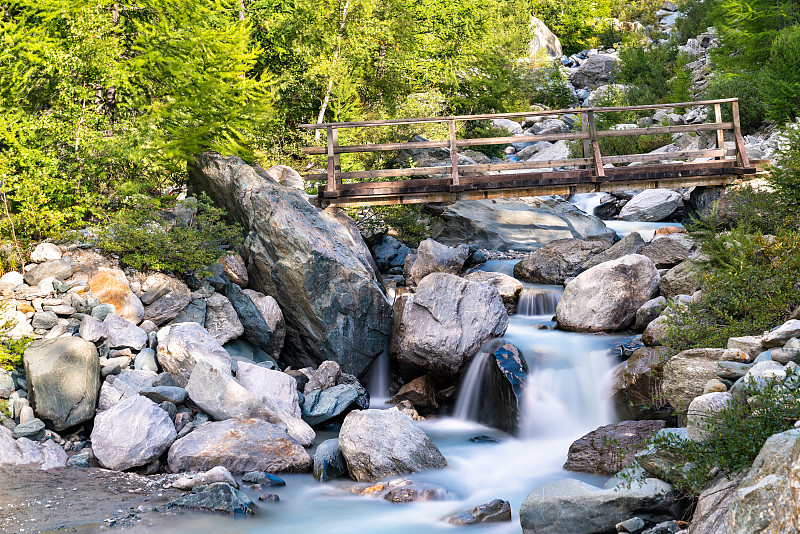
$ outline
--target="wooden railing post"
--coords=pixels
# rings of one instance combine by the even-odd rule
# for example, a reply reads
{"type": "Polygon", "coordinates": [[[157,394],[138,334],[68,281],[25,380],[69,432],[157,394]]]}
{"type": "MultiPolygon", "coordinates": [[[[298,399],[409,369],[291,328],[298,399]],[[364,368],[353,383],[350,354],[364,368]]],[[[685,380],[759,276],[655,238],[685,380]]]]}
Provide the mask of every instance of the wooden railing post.
{"type": "MultiPolygon", "coordinates": [[[[724,150],[724,133],[722,129],[716,129],[716,148],[719,150],[724,150]]],[[[719,124],[722,122],[721,104],[715,102],[714,107],[715,122],[719,124]]],[[[717,156],[716,160],[724,160],[726,156],[722,155],[721,156],[717,156]]]]}
{"type": "Polygon", "coordinates": [[[592,181],[596,182],[597,178],[605,176],[598,140],[595,122],[594,111],[590,109],[587,113],[587,119],[590,137],[594,174],[592,181]]]}
{"type": "Polygon", "coordinates": [[[450,147],[451,169],[451,191],[461,191],[460,180],[458,166],[458,158],[456,137],[455,120],[450,119],[448,123],[450,147]]]}
{"type": "Polygon", "coordinates": [[[737,163],[745,168],[750,167],[749,159],[747,154],[746,149],[741,132],[740,118],[739,113],[739,103],[737,99],[731,103],[732,107],[732,118],[737,158],[737,163]]]}
{"type": "Polygon", "coordinates": [[[338,129],[329,125],[327,128],[327,154],[328,158],[327,165],[327,178],[326,196],[335,196],[327,193],[335,193],[338,189],[338,184],[342,181],[337,176],[337,172],[341,171],[340,160],[340,155],[335,152],[335,148],[338,147],[338,129]]]}
{"type": "MultiPolygon", "coordinates": [[[[582,146],[583,158],[591,158],[591,143],[589,138],[583,138],[582,141],[582,146]]],[[[582,133],[589,133],[589,128],[588,115],[585,111],[580,114],[581,120],[581,127],[582,133]]],[[[586,165],[585,168],[589,168],[586,165]]]]}

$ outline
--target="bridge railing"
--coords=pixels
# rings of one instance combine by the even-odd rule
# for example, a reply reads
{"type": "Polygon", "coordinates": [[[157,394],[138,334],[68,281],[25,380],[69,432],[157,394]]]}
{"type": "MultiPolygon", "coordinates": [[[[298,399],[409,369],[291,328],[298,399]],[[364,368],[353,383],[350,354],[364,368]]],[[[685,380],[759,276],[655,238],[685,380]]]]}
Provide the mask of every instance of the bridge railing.
{"type": "MultiPolygon", "coordinates": [[[[496,171],[532,170],[569,167],[584,169],[579,178],[595,183],[608,181],[606,164],[615,165],[713,157],[717,162],[735,155],[735,168],[752,171],[746,152],[740,126],[738,98],[649,105],[612,107],[595,107],[509,113],[313,124],[301,124],[302,128],[327,131],[326,147],[309,147],[301,149],[304,155],[327,155],[326,173],[307,174],[304,178],[326,182],[319,189],[320,199],[330,201],[344,195],[348,197],[378,195],[405,190],[411,191],[409,180],[356,183],[351,181],[378,178],[450,175],[446,184],[441,180],[412,180],[414,193],[465,191],[464,178],[491,175],[495,188],[512,187],[519,182],[519,174],[500,173],[496,171]],[[583,157],[549,160],[460,165],[458,161],[458,149],[478,146],[546,141],[551,142],[581,140],[583,157]],[[489,119],[564,115],[580,116],[581,131],[543,135],[525,134],[503,137],[460,139],[456,137],[457,123],[489,119]],[[601,153],[599,141],[607,138],[679,133],[715,132],[715,148],[700,150],[687,150],[664,153],[630,154],[605,156],[601,153]],[[444,166],[341,172],[340,154],[348,154],[437,148],[449,149],[450,164],[444,166]],[[713,111],[713,122],[666,126],[651,126],[627,129],[597,130],[596,115],[605,113],[700,107],[706,106],[713,111]],[[448,140],[350,145],[338,145],[339,129],[367,128],[447,122],[449,136],[448,140]],[[729,123],[722,120],[722,104],[731,104],[732,119],[729,123]],[[725,131],[733,132],[734,149],[725,149],[725,131]]],[[[644,176],[644,169],[639,166],[639,174],[644,176]]],[[[559,173],[541,172],[541,176],[559,173]]],[[[563,177],[579,175],[562,173],[563,177]]]]}

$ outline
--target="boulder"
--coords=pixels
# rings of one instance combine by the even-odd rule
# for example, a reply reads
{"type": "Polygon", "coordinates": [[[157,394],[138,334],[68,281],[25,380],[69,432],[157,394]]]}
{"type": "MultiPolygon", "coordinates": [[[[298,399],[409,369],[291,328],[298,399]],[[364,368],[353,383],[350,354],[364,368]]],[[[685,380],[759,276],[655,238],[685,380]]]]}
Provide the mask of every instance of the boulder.
{"type": "Polygon", "coordinates": [[[95,275],[91,277],[88,281],[92,296],[101,302],[114,305],[117,315],[137,325],[144,319],[144,308],[142,302],[131,290],[126,275],[120,270],[100,267],[95,275]]]}
{"type": "Polygon", "coordinates": [[[0,465],[29,465],[46,470],[66,467],[68,457],[64,449],[52,440],[46,440],[40,443],[32,441],[26,438],[15,439],[12,431],[4,426],[0,425],[0,465]]]}
{"type": "Polygon", "coordinates": [[[158,343],[157,354],[158,362],[164,370],[171,375],[177,386],[186,387],[193,369],[198,361],[206,361],[230,372],[231,368],[231,356],[200,324],[193,322],[170,325],[159,330],[157,337],[158,343]]]}
{"type": "Polygon", "coordinates": [[[693,441],[704,441],[717,432],[709,418],[728,407],[733,400],[733,396],[729,393],[725,392],[712,392],[710,393],[705,393],[693,399],[689,405],[686,417],[688,437],[693,441]]]}
{"type": "Polygon", "coordinates": [[[215,293],[206,299],[206,305],[205,328],[221,345],[244,334],[244,328],[233,306],[228,298],[219,293],[215,293]]]}
{"type": "Polygon", "coordinates": [[[32,263],[42,263],[54,260],[59,260],[63,257],[61,250],[56,244],[44,242],[37,245],[31,254],[30,259],[32,263]]]}
{"type": "Polygon", "coordinates": [[[100,368],[97,350],[93,344],[75,336],[34,341],[24,352],[23,359],[28,389],[28,398],[38,417],[54,429],[59,431],[89,420],[93,417],[100,387],[100,368]]]}
{"type": "Polygon", "coordinates": [[[319,444],[315,452],[313,460],[313,477],[320,482],[325,482],[347,476],[348,471],[346,462],[344,457],[339,449],[338,443],[338,439],[329,439],[319,444]]]}
{"type": "Polygon", "coordinates": [[[200,426],[184,437],[177,440],[170,448],[168,456],[169,469],[173,472],[204,470],[220,465],[226,467],[230,472],[236,474],[254,471],[263,471],[271,473],[304,473],[310,471],[312,460],[302,446],[278,426],[259,420],[242,420],[230,419],[222,422],[210,422],[200,426]]]}
{"type": "Polygon", "coordinates": [[[664,238],[655,239],[648,245],[643,248],[640,253],[648,257],[655,263],[657,268],[670,268],[685,260],[689,257],[690,248],[676,239],[664,238]]]}
{"type": "Polygon", "coordinates": [[[644,303],[636,312],[636,319],[634,325],[634,330],[644,330],[649,324],[660,316],[662,311],[667,307],[667,301],[663,296],[659,296],[644,303]]]}
{"type": "Polygon", "coordinates": [[[643,449],[645,441],[658,431],[665,427],[664,421],[658,420],[646,420],[644,421],[624,421],[617,423],[603,426],[589,433],[572,443],[569,449],[567,461],[564,465],[564,469],[575,471],[607,475],[613,475],[634,461],[634,454],[643,449]]]}
{"type": "Polygon", "coordinates": [[[687,295],[692,295],[700,286],[699,274],[697,273],[695,264],[691,259],[687,259],[667,271],[661,278],[659,285],[661,293],[665,298],[670,299],[680,294],[687,295]]]}
{"type": "Polygon", "coordinates": [[[249,282],[249,277],[244,260],[239,254],[226,254],[217,261],[223,267],[223,271],[228,280],[234,283],[243,289],[246,288],[249,282]]]}
{"type": "Polygon", "coordinates": [[[129,348],[133,350],[138,351],[145,347],[148,341],[148,336],[146,332],[131,322],[115,314],[110,314],[102,321],[107,330],[107,345],[112,349],[122,349],[129,348]]]}
{"type": "Polygon", "coordinates": [[[238,484],[230,472],[224,466],[217,466],[205,472],[199,473],[193,476],[185,476],[172,483],[172,487],[180,490],[189,491],[196,487],[203,486],[218,482],[224,482],[238,489],[238,484]]]}
{"type": "Polygon", "coordinates": [[[284,362],[295,367],[314,365],[326,360],[335,360],[350,374],[361,375],[385,348],[391,329],[391,307],[377,278],[377,269],[367,247],[354,223],[335,207],[320,212],[308,203],[301,193],[277,184],[239,158],[207,153],[197,157],[189,170],[192,181],[222,205],[233,219],[242,224],[248,233],[244,246],[248,253],[250,287],[275,298],[285,318],[289,350],[282,352],[284,362]]]}
{"type": "Polygon", "coordinates": [[[234,379],[228,371],[206,360],[199,360],[194,367],[186,387],[189,398],[200,408],[215,420],[259,418],[274,423],[279,423],[280,419],[269,412],[260,398],[252,394],[234,379]]]}
{"type": "Polygon", "coordinates": [[[105,323],[89,315],[85,315],[81,322],[78,333],[80,337],[89,342],[94,343],[101,341],[108,337],[108,328],[105,323]]]}
{"type": "Polygon", "coordinates": [[[646,245],[644,241],[638,232],[631,232],[621,240],[611,246],[586,260],[581,266],[581,270],[586,270],[605,262],[617,259],[630,254],[638,254],[646,245]]]}
{"type": "Polygon", "coordinates": [[[557,58],[563,55],[562,49],[558,37],[553,34],[541,19],[532,16],[529,25],[529,30],[531,37],[529,48],[529,56],[535,58],[539,55],[541,50],[549,56],[557,58]]]}
{"type": "Polygon", "coordinates": [[[584,482],[573,479],[563,479],[547,483],[533,491],[523,502],[520,511],[520,517],[523,534],[588,534],[614,532],[616,524],[635,515],[651,524],[680,517],[681,506],[673,491],[672,486],[661,480],[649,478],[638,484],[634,482],[629,489],[623,485],[607,489],[600,489],[584,482]]]}
{"type": "Polygon", "coordinates": [[[148,320],[159,326],[164,324],[170,321],[179,315],[190,303],[192,299],[190,290],[184,283],[170,276],[169,280],[168,291],[162,296],[147,306],[144,311],[143,319],[148,320]]]}
{"type": "Polygon", "coordinates": [[[736,532],[729,529],[728,513],[731,508],[737,487],[744,476],[741,472],[728,477],[724,474],[718,475],[716,479],[703,490],[698,498],[697,504],[689,525],[688,534],[732,534],[736,532]]]}
{"type": "Polygon", "coordinates": [[[10,372],[5,369],[0,367],[0,399],[7,399],[15,390],[15,383],[13,378],[10,372]]]}
{"type": "Polygon", "coordinates": [[[242,290],[238,285],[229,282],[224,286],[223,290],[235,309],[243,327],[245,337],[252,343],[269,354],[272,358],[277,358],[282,350],[285,338],[285,322],[279,306],[273,298],[249,289],[242,290]]]}
{"type": "Polygon", "coordinates": [[[133,467],[147,465],[162,455],[176,439],[176,431],[168,413],[150,400],[142,396],[133,396],[98,414],[95,419],[91,437],[93,453],[103,467],[114,470],[125,470],[133,467]]]}
{"type": "Polygon", "coordinates": [[[556,316],[559,326],[565,330],[589,332],[614,331],[625,329],[634,323],[636,311],[646,302],[652,298],[658,290],[659,274],[652,261],[641,255],[633,254],[598,265],[580,274],[567,285],[556,309],[556,316]]]}
{"type": "Polygon", "coordinates": [[[612,376],[611,394],[618,416],[624,419],[648,419],[663,418],[665,405],[661,390],[661,384],[664,366],[669,357],[667,347],[643,347],[636,350],[631,357],[617,366],[614,370],[612,376]]]}
{"type": "Polygon", "coordinates": [[[469,247],[465,245],[460,245],[455,248],[444,245],[432,239],[426,239],[419,244],[416,257],[407,275],[414,279],[417,284],[427,275],[436,272],[442,272],[456,275],[460,275],[463,269],[465,263],[470,254],[469,247]]]}
{"type": "Polygon", "coordinates": [[[435,412],[438,407],[434,382],[430,375],[423,375],[402,386],[389,402],[396,404],[404,400],[409,401],[420,414],[429,414],[435,412]]]}
{"type": "MultiPolygon", "coordinates": [[[[648,473],[653,476],[667,480],[679,473],[683,466],[681,459],[676,453],[670,450],[658,448],[651,444],[645,449],[635,455],[637,463],[648,473]]],[[[672,443],[689,442],[688,432],[686,428],[666,428],[657,432],[657,436],[661,438],[665,438],[669,436],[672,443]]]]}
{"type": "Polygon", "coordinates": [[[746,363],[749,359],[747,355],[737,349],[724,349],[704,348],[683,351],[672,357],[664,366],[662,389],[666,399],[673,408],[680,411],[686,411],[693,399],[703,394],[706,383],[710,380],[717,377],[718,367],[717,362],[728,361],[746,363]]]}
{"type": "Polygon", "coordinates": [[[630,221],[657,222],[665,220],[677,210],[682,204],[682,197],[679,193],[666,189],[646,189],[636,195],[624,205],[619,215],[619,219],[630,221]]]}
{"type": "Polygon", "coordinates": [[[316,426],[328,421],[340,415],[349,407],[354,403],[359,394],[353,386],[342,384],[322,390],[317,389],[305,395],[302,405],[302,414],[303,420],[311,426],[316,426]]]}
{"type": "Polygon", "coordinates": [[[335,361],[327,361],[322,363],[311,375],[303,390],[306,395],[314,390],[330,388],[338,384],[341,377],[341,368],[335,361]]]}
{"type": "Polygon", "coordinates": [[[563,284],[567,278],[575,277],[582,269],[582,265],[590,258],[604,251],[607,247],[607,243],[600,241],[587,241],[576,239],[565,239],[550,242],[530,254],[514,265],[514,277],[526,282],[557,285],[563,284]]]}
{"type": "Polygon", "coordinates": [[[490,272],[477,270],[465,276],[465,280],[486,284],[496,289],[501,297],[508,313],[513,313],[516,309],[521,294],[523,289],[523,284],[511,276],[497,272],[490,272]]]}
{"type": "Polygon", "coordinates": [[[44,280],[48,278],[53,278],[61,281],[66,280],[72,276],[74,272],[74,266],[68,261],[59,259],[57,260],[52,260],[41,263],[24,273],[23,277],[25,282],[30,286],[36,287],[44,280]]]}
{"type": "Polygon", "coordinates": [[[743,336],[741,337],[733,337],[728,339],[727,348],[732,349],[737,349],[747,354],[751,359],[755,358],[765,350],[761,336],[743,336]]]}
{"type": "Polygon", "coordinates": [[[616,57],[606,54],[596,54],[588,57],[586,61],[576,70],[570,74],[569,78],[572,85],[577,88],[587,87],[592,88],[613,83],[614,81],[614,73],[618,59],[616,57]]]}
{"type": "Polygon", "coordinates": [[[429,371],[442,380],[455,380],[460,372],[485,341],[503,334],[508,326],[508,316],[499,293],[494,288],[444,273],[434,273],[424,278],[418,286],[416,294],[405,296],[396,302],[396,314],[395,331],[390,350],[400,366],[403,373],[417,376],[429,371]]]}
{"type": "Polygon", "coordinates": [[[215,482],[207,486],[200,491],[179,498],[169,503],[173,506],[242,515],[255,515],[255,504],[246,494],[236,489],[227,482],[215,482]]]}
{"type": "Polygon", "coordinates": [[[642,335],[642,340],[645,345],[650,346],[660,346],[667,336],[668,330],[669,316],[665,314],[657,317],[647,324],[642,335]]]}
{"type": "Polygon", "coordinates": [[[793,338],[800,337],[800,320],[793,319],[786,322],[780,326],[768,332],[765,332],[762,338],[762,343],[765,349],[782,346],[793,338]]]}
{"type": "Polygon", "coordinates": [[[296,379],[288,374],[275,370],[268,369],[261,366],[239,361],[237,367],[237,381],[250,393],[262,399],[267,398],[276,404],[284,406],[285,410],[299,419],[301,415],[296,379]]]}
{"type": "Polygon", "coordinates": [[[285,187],[292,189],[296,189],[304,193],[305,191],[305,183],[303,177],[294,169],[285,165],[273,165],[264,171],[267,176],[285,187]]]}
{"type": "Polygon", "coordinates": [[[392,236],[384,235],[372,246],[372,251],[377,267],[381,272],[385,272],[395,267],[403,267],[406,257],[412,253],[411,249],[392,236]]]}
{"type": "Polygon", "coordinates": [[[153,387],[146,387],[139,390],[139,394],[146,397],[155,402],[159,403],[167,401],[177,405],[181,404],[186,400],[187,392],[185,389],[174,386],[157,386],[153,387]]]}
{"type": "Polygon", "coordinates": [[[339,435],[339,447],[346,460],[350,476],[360,482],[369,482],[392,475],[418,472],[425,469],[440,469],[447,466],[446,460],[424,432],[417,427],[410,418],[394,410],[385,411],[372,409],[361,411],[352,411],[345,419],[339,435]]]}
{"type": "Polygon", "coordinates": [[[441,243],[453,246],[463,243],[468,243],[477,248],[494,251],[514,251],[530,252],[545,244],[555,240],[572,238],[583,239],[594,237],[615,241],[618,237],[599,218],[586,214],[560,197],[524,197],[519,199],[477,200],[458,201],[446,208],[434,228],[434,238],[441,243]]]}
{"type": "Polygon", "coordinates": [[[729,532],[796,532],[800,527],[800,519],[796,512],[797,502],[796,487],[798,463],[800,456],[800,430],[793,429],[771,436],[763,445],[752,466],[735,491],[727,517],[729,532]]]}
{"type": "Polygon", "coordinates": [[[470,511],[463,512],[444,518],[451,524],[461,526],[502,522],[510,522],[512,518],[510,503],[496,498],[488,503],[477,506],[470,511]]]}

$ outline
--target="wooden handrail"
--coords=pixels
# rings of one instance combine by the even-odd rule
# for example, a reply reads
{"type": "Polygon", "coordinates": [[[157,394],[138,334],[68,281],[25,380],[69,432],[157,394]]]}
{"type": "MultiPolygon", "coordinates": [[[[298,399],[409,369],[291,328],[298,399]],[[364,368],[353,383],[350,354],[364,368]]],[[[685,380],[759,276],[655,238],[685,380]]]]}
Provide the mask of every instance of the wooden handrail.
{"type": "MultiPolygon", "coordinates": [[[[426,177],[449,175],[447,190],[452,193],[464,192],[466,187],[474,187],[483,177],[488,180],[482,187],[516,188],[537,183],[552,185],[556,181],[586,179],[595,184],[618,178],[607,177],[606,165],[653,162],[700,158],[717,158],[719,171],[729,174],[747,174],[755,172],[749,162],[741,133],[738,98],[688,102],[618,107],[595,107],[510,113],[335,123],[305,124],[300,126],[313,130],[324,128],[327,132],[326,147],[306,147],[300,152],[307,155],[327,155],[327,168],[324,174],[306,174],[307,179],[327,181],[326,187],[320,189],[320,198],[334,199],[343,194],[352,196],[354,191],[363,191],[367,194],[384,195],[389,191],[421,191],[421,194],[442,192],[441,179],[431,180],[426,177]],[[462,121],[516,117],[549,116],[567,114],[579,115],[582,131],[542,135],[530,134],[488,138],[457,139],[455,122],[462,121]],[[583,157],[549,160],[462,165],[458,162],[458,148],[473,146],[571,140],[581,140],[583,157]],[[602,156],[599,143],[602,139],[690,132],[698,133],[715,131],[715,148],[707,150],[688,150],[655,154],[628,154],[616,156],[602,156]],[[715,122],[695,124],[602,130],[596,129],[596,114],[601,113],[694,107],[713,106],[715,122]],[[342,172],[339,155],[344,154],[435,148],[446,149],[450,160],[447,166],[342,172]],[[396,143],[382,143],[355,145],[338,145],[338,129],[406,124],[444,123],[448,124],[448,140],[396,143]],[[350,180],[421,176],[426,178],[396,182],[383,182],[375,186],[363,184],[343,184],[343,180],[350,180]],[[721,106],[724,102],[732,104],[732,122],[722,122],[721,106]],[[735,148],[729,150],[724,147],[724,133],[732,130],[735,148]],[[548,168],[549,172],[505,173],[501,171],[522,171],[548,168]],[[555,168],[570,168],[578,170],[551,171],[555,168]],[[538,176],[533,181],[523,176],[538,176]],[[736,160],[725,160],[729,156],[735,156],[736,160]]],[[[625,174],[626,179],[637,174],[644,181],[664,174],[665,164],[640,166],[625,174]]],[[[679,177],[683,175],[678,164],[668,167],[679,177]]],[[[608,169],[612,176],[620,177],[620,167],[608,169]]],[[[714,173],[704,166],[702,173],[714,173]]]]}

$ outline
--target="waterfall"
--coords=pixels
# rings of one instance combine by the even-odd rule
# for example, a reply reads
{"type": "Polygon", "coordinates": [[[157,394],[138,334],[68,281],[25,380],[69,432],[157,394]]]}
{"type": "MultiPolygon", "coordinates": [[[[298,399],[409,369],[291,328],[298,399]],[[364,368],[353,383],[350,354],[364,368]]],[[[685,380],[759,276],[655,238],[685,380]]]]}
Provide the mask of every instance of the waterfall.
{"type": "Polygon", "coordinates": [[[481,349],[473,358],[465,374],[460,387],[459,393],[454,411],[454,418],[462,420],[476,420],[481,398],[480,396],[484,373],[488,372],[489,359],[492,353],[481,349]]]}
{"type": "Polygon", "coordinates": [[[551,316],[555,314],[556,308],[561,296],[559,292],[535,287],[531,287],[524,290],[520,297],[517,309],[519,315],[530,317],[535,316],[551,316]]]}
{"type": "Polygon", "coordinates": [[[388,391],[389,383],[389,361],[388,350],[384,350],[375,361],[371,367],[367,381],[367,387],[370,398],[370,408],[386,408],[386,404],[389,399],[388,391]]]}

